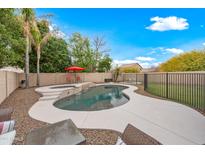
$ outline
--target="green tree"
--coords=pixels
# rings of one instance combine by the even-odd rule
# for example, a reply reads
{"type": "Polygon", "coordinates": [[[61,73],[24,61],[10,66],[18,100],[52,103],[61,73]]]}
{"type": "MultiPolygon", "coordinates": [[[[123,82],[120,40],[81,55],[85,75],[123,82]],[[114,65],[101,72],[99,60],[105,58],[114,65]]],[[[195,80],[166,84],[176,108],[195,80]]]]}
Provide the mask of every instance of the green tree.
{"type": "Polygon", "coordinates": [[[86,68],[86,71],[91,72],[92,72],[94,63],[94,53],[92,49],[90,44],[90,40],[86,37],[82,37],[81,34],[77,33],[74,33],[69,40],[68,45],[68,49],[72,56],[72,64],[75,65],[86,68]]]}
{"type": "MultiPolygon", "coordinates": [[[[41,85],[40,84],[40,63],[41,51],[42,47],[46,44],[51,36],[51,33],[48,31],[47,33],[44,29],[40,29],[42,30],[42,33],[39,29],[39,27],[46,27],[44,26],[38,26],[37,21],[34,21],[32,24],[32,26],[31,31],[33,40],[32,42],[34,46],[34,50],[36,51],[37,57],[37,86],[41,85]]],[[[45,20],[44,23],[46,22],[45,20]]],[[[48,27],[48,24],[47,25],[48,27]]]]}
{"type": "Polygon", "coordinates": [[[64,72],[64,67],[71,65],[77,65],[86,68],[86,71],[90,72],[97,71],[102,71],[100,72],[108,71],[111,67],[111,63],[112,59],[107,55],[103,54],[105,53],[104,45],[105,47],[105,41],[100,37],[96,37],[94,40],[94,44],[90,44],[90,40],[88,37],[84,37],[78,33],[74,33],[67,43],[64,39],[58,37],[57,35],[50,37],[49,26],[47,20],[36,20],[34,9],[28,9],[0,9],[0,67],[7,66],[17,66],[25,69],[26,86],[29,87],[28,78],[29,71],[38,73],[43,72],[64,72]]]}
{"type": "MultiPolygon", "coordinates": [[[[61,72],[65,72],[64,68],[71,65],[70,56],[68,53],[67,48],[67,44],[64,39],[61,38],[51,37],[48,41],[46,45],[44,45],[42,49],[40,63],[41,63],[40,68],[40,72],[50,73],[61,72]]],[[[36,69],[36,65],[37,57],[35,52],[33,51],[30,55],[30,68],[31,72],[35,73],[37,71],[36,69]]]]}
{"type": "Polygon", "coordinates": [[[13,9],[0,9],[0,67],[9,66],[17,66],[21,68],[23,68],[24,63],[23,60],[24,62],[23,56],[24,58],[24,50],[25,40],[23,34],[22,22],[19,19],[15,12],[17,10],[13,9]]]}
{"type": "Polygon", "coordinates": [[[72,64],[75,65],[86,68],[86,71],[91,72],[99,71],[100,72],[104,72],[110,70],[111,66],[112,60],[109,56],[110,55],[104,55],[105,51],[103,48],[105,44],[104,40],[99,37],[95,38],[94,41],[93,46],[91,46],[89,38],[85,37],[78,33],[74,33],[70,38],[68,42],[68,48],[69,52],[72,56],[72,64]]]}
{"type": "MultiPolygon", "coordinates": [[[[103,57],[105,53],[106,53],[110,50],[106,49],[105,50],[106,43],[103,37],[97,36],[93,39],[93,43],[92,46],[93,44],[94,57],[93,62],[94,60],[93,65],[93,71],[97,71],[97,68],[99,67],[99,63],[103,57]]],[[[100,69],[101,72],[103,70],[101,69],[100,69]]],[[[101,65],[102,67],[102,62],[101,65]]],[[[99,72],[99,68],[98,70],[99,72]]]]}
{"type": "Polygon", "coordinates": [[[49,31],[49,22],[46,20],[42,19],[42,20],[37,21],[37,23],[36,23],[39,30],[41,34],[41,36],[45,36],[48,32],[49,34],[50,29],[49,31]]]}
{"type": "Polygon", "coordinates": [[[25,72],[26,84],[26,88],[30,87],[29,86],[29,78],[28,80],[29,72],[29,52],[31,48],[31,39],[33,39],[31,33],[31,27],[35,19],[35,11],[34,13],[33,9],[27,8],[23,8],[25,9],[21,9],[21,18],[23,22],[23,25],[24,33],[26,41],[25,56],[25,72]]]}
{"type": "Polygon", "coordinates": [[[173,57],[164,63],[161,64],[159,68],[160,71],[167,72],[184,71],[204,71],[205,69],[205,51],[203,50],[193,50],[195,51],[186,52],[184,53],[173,57]]]}
{"type": "Polygon", "coordinates": [[[99,72],[106,72],[110,70],[111,69],[112,61],[112,59],[108,56],[110,55],[105,55],[101,60],[100,58],[98,69],[99,72]]]}

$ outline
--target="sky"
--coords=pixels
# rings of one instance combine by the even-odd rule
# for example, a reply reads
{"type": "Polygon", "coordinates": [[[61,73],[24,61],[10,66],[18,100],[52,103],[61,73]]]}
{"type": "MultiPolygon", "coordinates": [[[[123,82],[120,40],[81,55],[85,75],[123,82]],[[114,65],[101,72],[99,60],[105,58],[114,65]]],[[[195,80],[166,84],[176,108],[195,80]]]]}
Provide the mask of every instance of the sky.
{"type": "Polygon", "coordinates": [[[138,63],[145,68],[154,67],[174,56],[195,49],[203,49],[205,46],[205,9],[132,9],[61,9],[49,9],[36,9],[37,16],[41,16],[45,14],[53,14],[50,20],[51,20],[52,25],[59,28],[63,37],[67,40],[74,32],[78,32],[85,36],[89,37],[92,39],[97,36],[102,36],[106,41],[106,48],[111,50],[109,53],[113,60],[114,65],[118,64],[119,65],[129,63],[138,63]]]}

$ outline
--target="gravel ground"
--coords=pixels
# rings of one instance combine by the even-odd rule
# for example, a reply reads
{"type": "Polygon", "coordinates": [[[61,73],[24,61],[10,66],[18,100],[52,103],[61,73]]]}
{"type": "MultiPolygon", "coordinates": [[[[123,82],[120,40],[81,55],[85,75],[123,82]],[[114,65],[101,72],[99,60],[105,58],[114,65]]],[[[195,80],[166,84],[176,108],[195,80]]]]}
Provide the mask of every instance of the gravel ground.
{"type": "MultiPolygon", "coordinates": [[[[28,112],[31,106],[39,99],[40,95],[34,91],[34,88],[30,88],[28,89],[18,89],[13,92],[0,106],[0,108],[4,108],[11,107],[14,109],[14,113],[12,115],[12,119],[15,119],[16,123],[15,128],[17,132],[16,137],[14,143],[15,144],[19,145],[24,144],[24,140],[27,133],[31,131],[33,129],[42,127],[48,124],[44,123],[31,118],[28,114],[28,112]]],[[[110,145],[115,144],[118,136],[122,134],[118,132],[110,130],[90,129],[80,129],[80,130],[85,137],[86,139],[86,144],[103,145],[110,145]]]]}

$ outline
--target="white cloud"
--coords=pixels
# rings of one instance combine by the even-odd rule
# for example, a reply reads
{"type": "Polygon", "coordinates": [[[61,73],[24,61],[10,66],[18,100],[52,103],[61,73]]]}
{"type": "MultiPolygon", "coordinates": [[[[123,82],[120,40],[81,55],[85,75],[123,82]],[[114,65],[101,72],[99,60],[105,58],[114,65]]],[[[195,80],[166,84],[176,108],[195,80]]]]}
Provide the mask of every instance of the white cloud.
{"type": "Polygon", "coordinates": [[[173,54],[180,54],[184,52],[182,49],[172,48],[169,48],[165,49],[165,50],[173,54]]]}
{"type": "Polygon", "coordinates": [[[124,60],[114,60],[113,63],[113,69],[116,65],[120,66],[124,64],[136,63],[140,64],[143,68],[147,68],[156,67],[162,62],[152,62],[148,61],[150,62],[140,61],[130,59],[126,59],[124,60]]]}
{"type": "Polygon", "coordinates": [[[164,17],[166,18],[159,17],[157,16],[150,19],[150,20],[154,22],[153,24],[145,28],[147,29],[155,31],[160,31],[177,30],[183,30],[188,29],[189,25],[189,22],[188,24],[187,19],[174,16],[164,17]]]}
{"type": "Polygon", "coordinates": [[[205,46],[205,42],[203,42],[202,45],[205,46]]]}
{"type": "Polygon", "coordinates": [[[49,30],[52,31],[54,30],[53,26],[49,25],[49,30]]]}
{"type": "Polygon", "coordinates": [[[120,66],[124,64],[137,63],[139,62],[136,60],[131,60],[127,59],[125,60],[115,60],[113,61],[115,65],[119,65],[120,66]]]}
{"type": "Polygon", "coordinates": [[[162,62],[156,62],[152,63],[148,62],[140,62],[139,64],[144,68],[150,68],[159,66],[161,63],[162,62]]]}
{"type": "Polygon", "coordinates": [[[144,57],[141,56],[134,58],[139,61],[151,61],[155,60],[155,58],[149,57],[144,57]]]}
{"type": "Polygon", "coordinates": [[[59,29],[56,25],[57,24],[50,24],[49,27],[50,32],[51,32],[58,38],[65,38],[66,40],[66,34],[60,30],[59,29]]]}
{"type": "Polygon", "coordinates": [[[159,66],[162,62],[156,62],[151,65],[154,67],[155,67],[159,66]]]}
{"type": "Polygon", "coordinates": [[[151,63],[147,62],[143,62],[139,64],[143,67],[141,68],[150,68],[151,67],[151,63]]]}

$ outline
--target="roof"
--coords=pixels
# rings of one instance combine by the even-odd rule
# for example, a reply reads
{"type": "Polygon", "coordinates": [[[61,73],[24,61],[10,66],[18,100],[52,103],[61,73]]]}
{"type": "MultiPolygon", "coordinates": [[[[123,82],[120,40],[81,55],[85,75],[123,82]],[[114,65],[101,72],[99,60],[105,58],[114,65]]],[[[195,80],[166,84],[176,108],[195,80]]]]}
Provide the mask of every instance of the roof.
{"type": "Polygon", "coordinates": [[[157,70],[157,68],[143,68],[142,71],[143,73],[150,72],[156,72],[157,70]]]}
{"type": "Polygon", "coordinates": [[[135,66],[141,68],[139,69],[143,69],[141,65],[137,63],[132,63],[128,64],[124,64],[120,66],[121,68],[126,67],[131,67],[135,66]]]}

